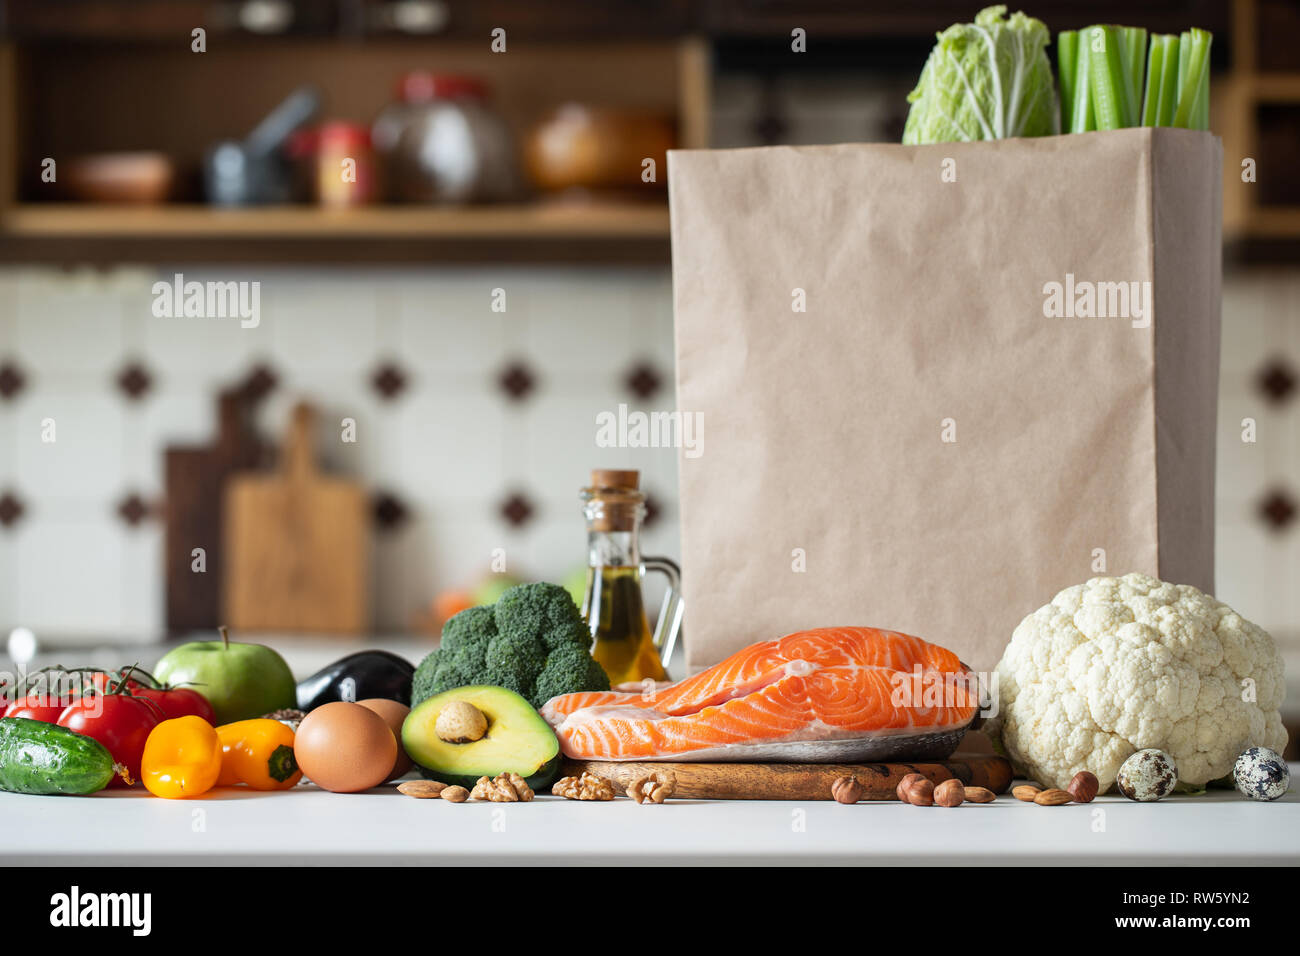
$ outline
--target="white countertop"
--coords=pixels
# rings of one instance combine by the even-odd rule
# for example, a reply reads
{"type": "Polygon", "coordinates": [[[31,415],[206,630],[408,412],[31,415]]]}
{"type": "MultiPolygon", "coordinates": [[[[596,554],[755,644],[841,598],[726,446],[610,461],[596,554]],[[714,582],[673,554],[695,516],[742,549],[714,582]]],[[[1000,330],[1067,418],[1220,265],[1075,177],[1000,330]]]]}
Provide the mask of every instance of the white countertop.
{"type": "Polygon", "coordinates": [[[543,795],[528,804],[451,803],[407,798],[389,787],[351,795],[330,794],[305,785],[288,792],[259,793],[238,788],[218,789],[200,800],[176,801],[155,798],[143,791],[105,791],[90,797],[45,797],[0,792],[0,862],[40,864],[544,864],[571,863],[688,864],[692,863],[787,864],[849,863],[870,864],[1300,864],[1300,794],[1296,789],[1272,804],[1252,803],[1233,791],[1213,791],[1201,797],[1176,796],[1156,804],[1136,804],[1119,797],[1104,797],[1087,806],[1041,807],[1001,795],[993,804],[922,808],[887,802],[843,806],[833,802],[671,801],[661,806],[641,806],[622,798],[609,803],[581,803],[543,795]]]}

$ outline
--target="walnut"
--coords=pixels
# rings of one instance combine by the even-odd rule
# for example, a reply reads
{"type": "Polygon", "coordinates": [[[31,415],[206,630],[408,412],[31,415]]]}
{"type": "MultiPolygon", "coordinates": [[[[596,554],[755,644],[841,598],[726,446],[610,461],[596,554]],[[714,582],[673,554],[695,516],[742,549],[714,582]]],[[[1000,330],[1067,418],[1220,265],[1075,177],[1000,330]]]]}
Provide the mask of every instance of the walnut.
{"type": "Polygon", "coordinates": [[[561,778],[552,786],[552,793],[573,800],[596,801],[606,801],[613,800],[615,795],[613,786],[609,780],[585,770],[580,777],[569,776],[561,778]]]}
{"type": "Polygon", "coordinates": [[[480,777],[470,794],[471,799],[495,802],[525,802],[533,800],[534,792],[518,773],[500,773],[496,778],[480,777]]]}
{"type": "Polygon", "coordinates": [[[660,804],[674,792],[676,785],[676,778],[674,773],[670,770],[652,772],[651,774],[637,778],[626,790],[628,797],[641,804],[647,801],[660,804]]]}

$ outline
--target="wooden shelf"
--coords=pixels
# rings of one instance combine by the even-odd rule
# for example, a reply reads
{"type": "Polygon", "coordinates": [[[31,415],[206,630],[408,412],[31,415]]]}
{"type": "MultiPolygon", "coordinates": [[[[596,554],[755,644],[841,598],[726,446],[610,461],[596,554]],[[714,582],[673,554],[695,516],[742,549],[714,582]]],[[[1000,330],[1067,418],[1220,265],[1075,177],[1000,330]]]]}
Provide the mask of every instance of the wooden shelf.
{"type": "Polygon", "coordinates": [[[638,202],[583,204],[526,204],[462,207],[375,206],[335,210],[309,206],[283,206],[225,209],[199,205],[129,206],[65,204],[24,204],[9,209],[3,217],[3,232],[15,238],[148,239],[211,240],[384,239],[600,240],[604,241],[662,239],[668,238],[668,211],[666,203],[638,202]]]}

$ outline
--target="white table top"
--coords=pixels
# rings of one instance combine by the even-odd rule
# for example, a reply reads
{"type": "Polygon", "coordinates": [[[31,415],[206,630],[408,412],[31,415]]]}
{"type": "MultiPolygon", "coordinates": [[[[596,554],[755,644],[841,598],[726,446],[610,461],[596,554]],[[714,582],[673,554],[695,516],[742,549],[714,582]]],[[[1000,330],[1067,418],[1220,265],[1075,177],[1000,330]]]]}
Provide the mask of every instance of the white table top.
{"type": "Polygon", "coordinates": [[[641,807],[624,798],[608,803],[580,803],[543,795],[529,804],[451,803],[408,798],[389,787],[351,795],[330,794],[305,785],[288,792],[259,793],[237,788],[215,790],[200,800],[176,801],[154,798],[143,791],[106,791],[88,798],[0,794],[0,862],[38,864],[512,864],[603,863],[660,864],[718,863],[1003,864],[1300,864],[1300,794],[1296,789],[1272,804],[1252,803],[1234,791],[1213,791],[1201,797],[1176,796],[1155,804],[1137,804],[1112,795],[1085,806],[1041,807],[1002,795],[993,804],[924,809],[890,802],[843,806],[833,802],[679,801],[641,807]]]}

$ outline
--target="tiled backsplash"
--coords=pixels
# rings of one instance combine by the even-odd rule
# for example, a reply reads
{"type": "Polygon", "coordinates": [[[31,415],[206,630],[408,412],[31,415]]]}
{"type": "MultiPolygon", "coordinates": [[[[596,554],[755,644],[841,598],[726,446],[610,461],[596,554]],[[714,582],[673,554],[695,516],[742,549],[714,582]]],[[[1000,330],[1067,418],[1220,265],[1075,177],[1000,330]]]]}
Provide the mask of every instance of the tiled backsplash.
{"type": "MultiPolygon", "coordinates": [[[[581,564],[585,550],[576,493],[591,466],[640,467],[656,513],[644,540],[647,552],[677,553],[675,457],[671,450],[605,450],[595,445],[595,416],[624,402],[649,411],[673,406],[671,282],[667,269],[266,270],[235,275],[186,268],[185,279],[261,281],[261,322],[245,330],[236,319],[155,318],[151,286],[175,270],[58,271],[19,268],[0,271],[0,634],[21,623],[47,635],[96,636],[136,642],[163,633],[162,533],[157,513],[165,445],[207,443],[215,436],[215,392],[253,377],[265,393],[257,416],[264,437],[279,439],[293,401],[306,396],[322,409],[318,451],[327,467],[363,479],[372,493],[375,516],[374,603],[378,630],[404,631],[440,588],[468,585],[487,572],[493,548],[505,548],[511,572],[556,579],[581,564]],[[340,442],[340,421],[349,416],[357,422],[356,444],[340,442]],[[505,312],[492,309],[494,289],[505,289],[505,312]],[[53,419],[57,441],[42,441],[45,420],[53,419]]],[[[1232,272],[1225,284],[1218,490],[1218,594],[1300,651],[1300,314],[1300,272],[1232,272]],[[1242,442],[1242,421],[1256,422],[1257,442],[1242,442]]]]}
{"type": "Polygon", "coordinates": [[[593,466],[639,468],[654,509],[643,540],[646,552],[676,553],[676,463],[672,449],[603,449],[595,445],[596,415],[624,403],[647,410],[673,407],[670,277],[666,269],[570,270],[501,269],[212,272],[189,268],[71,273],[31,269],[0,271],[0,500],[0,617],[0,634],[19,623],[51,637],[90,635],[137,641],[163,631],[162,529],[158,517],[166,445],[208,444],[215,436],[215,393],[256,375],[266,393],[257,413],[262,436],[279,441],[293,403],[304,396],[320,408],[317,450],[324,467],[361,478],[371,492],[375,516],[373,594],[377,630],[406,631],[439,589],[471,585],[488,573],[493,549],[504,548],[510,573],[559,579],[585,560],[585,539],[577,495],[593,466]],[[155,318],[151,286],[178,271],[189,281],[260,281],[260,324],[244,329],[236,318],[155,318]],[[341,441],[344,417],[356,420],[356,443],[341,441]],[[53,419],[56,441],[43,441],[42,421],[53,419]],[[493,311],[496,289],[504,290],[505,311],[493,311]]]}

